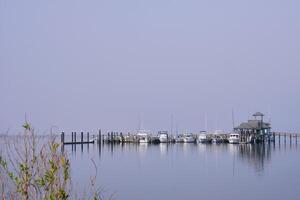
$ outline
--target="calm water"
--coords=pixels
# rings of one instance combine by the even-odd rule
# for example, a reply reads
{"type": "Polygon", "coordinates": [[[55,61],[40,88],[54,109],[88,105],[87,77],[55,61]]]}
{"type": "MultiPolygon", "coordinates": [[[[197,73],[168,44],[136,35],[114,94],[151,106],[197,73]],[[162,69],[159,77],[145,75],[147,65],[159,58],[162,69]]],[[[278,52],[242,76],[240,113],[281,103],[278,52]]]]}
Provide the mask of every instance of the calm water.
{"type": "Polygon", "coordinates": [[[65,149],[70,155],[72,166],[73,180],[75,184],[82,185],[89,182],[89,176],[93,175],[95,171],[91,159],[95,160],[98,170],[97,182],[104,190],[106,195],[113,194],[113,199],[128,200],[137,200],[170,199],[174,200],[189,199],[207,199],[211,200],[242,199],[248,200],[258,199],[265,200],[300,199],[300,147],[293,140],[291,144],[287,139],[287,142],[281,141],[281,143],[260,145],[204,144],[162,144],[156,145],[144,144],[104,145],[100,148],[96,145],[83,146],[77,145],[76,150],[69,145],[65,149]]]}

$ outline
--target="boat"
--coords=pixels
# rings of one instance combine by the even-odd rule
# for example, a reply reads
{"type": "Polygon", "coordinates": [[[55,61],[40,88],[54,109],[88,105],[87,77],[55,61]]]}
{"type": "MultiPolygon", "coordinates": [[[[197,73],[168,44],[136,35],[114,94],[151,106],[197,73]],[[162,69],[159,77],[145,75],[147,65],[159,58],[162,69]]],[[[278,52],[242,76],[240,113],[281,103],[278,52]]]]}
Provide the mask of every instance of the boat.
{"type": "Polygon", "coordinates": [[[212,134],[212,142],[215,143],[224,143],[228,142],[227,135],[224,131],[218,130],[217,130],[213,133],[212,134]]]}
{"type": "Polygon", "coordinates": [[[240,143],[240,135],[237,133],[234,133],[230,134],[230,135],[228,139],[229,143],[233,144],[237,144],[240,143]]]}
{"type": "Polygon", "coordinates": [[[168,132],[166,131],[160,131],[159,133],[158,131],[158,136],[160,143],[164,143],[168,142],[168,132]]]}
{"type": "Polygon", "coordinates": [[[224,141],[223,138],[219,137],[220,136],[216,136],[212,139],[212,143],[222,143],[224,141]]]}
{"type": "Polygon", "coordinates": [[[178,143],[183,143],[184,141],[184,137],[181,135],[179,135],[179,136],[175,138],[175,142],[178,143]]]}
{"type": "Polygon", "coordinates": [[[159,137],[157,136],[151,136],[150,139],[150,143],[155,144],[159,144],[160,142],[159,137]]]}
{"type": "Polygon", "coordinates": [[[131,143],[135,142],[136,140],[135,141],[135,136],[133,135],[126,135],[124,138],[124,142],[131,143]]]}
{"type": "Polygon", "coordinates": [[[139,143],[148,143],[149,142],[149,138],[148,134],[144,133],[138,133],[138,135],[137,135],[139,138],[139,143]]]}
{"type": "Polygon", "coordinates": [[[188,134],[184,134],[183,137],[183,142],[186,143],[194,143],[195,141],[195,139],[191,133],[186,133],[188,134]]]}
{"type": "Polygon", "coordinates": [[[137,135],[139,143],[149,143],[150,142],[150,138],[149,133],[145,132],[138,132],[137,135]]]}
{"type": "Polygon", "coordinates": [[[202,133],[198,135],[197,140],[198,143],[208,143],[212,142],[212,140],[206,133],[202,133]]]}

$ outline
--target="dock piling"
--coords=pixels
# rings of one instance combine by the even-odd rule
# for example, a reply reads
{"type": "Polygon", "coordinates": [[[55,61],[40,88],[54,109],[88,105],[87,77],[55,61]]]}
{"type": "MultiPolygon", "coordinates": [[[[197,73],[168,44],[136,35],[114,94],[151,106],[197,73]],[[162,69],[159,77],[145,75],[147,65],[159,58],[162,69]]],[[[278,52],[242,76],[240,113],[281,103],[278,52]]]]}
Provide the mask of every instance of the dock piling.
{"type": "Polygon", "coordinates": [[[284,149],[286,149],[286,132],[284,135],[284,149]]]}
{"type": "Polygon", "coordinates": [[[61,144],[63,145],[65,140],[64,135],[66,133],[62,132],[61,135],[61,144]]]}
{"type": "Polygon", "coordinates": [[[101,129],[99,129],[98,138],[98,143],[101,144],[101,129]]]}

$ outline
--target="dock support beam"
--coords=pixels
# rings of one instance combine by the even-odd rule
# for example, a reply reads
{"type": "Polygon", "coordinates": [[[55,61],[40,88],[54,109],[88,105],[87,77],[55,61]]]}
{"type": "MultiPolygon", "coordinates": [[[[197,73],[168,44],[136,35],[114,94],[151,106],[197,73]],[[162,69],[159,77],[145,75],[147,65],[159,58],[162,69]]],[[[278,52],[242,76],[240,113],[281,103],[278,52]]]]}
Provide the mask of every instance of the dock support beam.
{"type": "Polygon", "coordinates": [[[99,129],[98,139],[98,143],[101,144],[101,129],[99,129]]]}
{"type": "Polygon", "coordinates": [[[63,145],[65,140],[64,136],[65,134],[63,131],[61,134],[61,144],[63,145]]]}

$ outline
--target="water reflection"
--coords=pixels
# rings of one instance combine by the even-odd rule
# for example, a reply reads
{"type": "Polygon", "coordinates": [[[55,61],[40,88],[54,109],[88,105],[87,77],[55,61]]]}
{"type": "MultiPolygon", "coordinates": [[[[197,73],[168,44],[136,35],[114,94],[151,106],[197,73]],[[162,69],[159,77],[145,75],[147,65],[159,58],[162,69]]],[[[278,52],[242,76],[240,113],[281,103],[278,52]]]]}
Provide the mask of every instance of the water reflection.
{"type": "Polygon", "coordinates": [[[74,181],[83,182],[85,177],[88,177],[93,169],[90,159],[93,158],[101,174],[97,180],[99,185],[103,186],[112,191],[116,191],[120,195],[118,199],[139,199],[142,195],[144,200],[159,199],[170,199],[177,200],[189,197],[189,199],[198,199],[201,191],[201,198],[213,200],[221,199],[228,200],[233,196],[237,199],[253,200],[254,199],[264,200],[267,194],[268,199],[280,200],[281,199],[296,199],[294,198],[286,198],[282,193],[264,192],[269,191],[279,191],[283,186],[285,191],[292,192],[300,194],[296,188],[300,183],[297,170],[300,166],[300,161],[296,158],[299,154],[296,141],[285,141],[282,138],[281,142],[260,144],[187,144],[180,143],[172,144],[137,144],[133,143],[103,144],[84,145],[82,150],[81,145],[73,146],[65,146],[65,151],[74,152],[70,157],[74,173],[74,181]],[[248,192],[250,187],[252,192],[248,192]],[[76,149],[79,153],[75,153],[76,149]],[[218,192],[215,192],[217,187],[218,192]]]}
{"type": "Polygon", "coordinates": [[[246,145],[239,145],[238,152],[238,158],[243,161],[245,161],[250,165],[254,167],[255,171],[259,172],[263,172],[265,163],[270,161],[271,157],[271,145],[269,144],[257,144],[253,145],[250,144],[246,145]]]}
{"type": "Polygon", "coordinates": [[[167,155],[168,148],[168,144],[166,143],[161,143],[160,145],[159,143],[160,155],[163,157],[167,155]]]}
{"type": "Polygon", "coordinates": [[[271,161],[272,153],[282,148],[283,144],[285,150],[288,145],[290,149],[297,149],[297,141],[293,143],[288,141],[289,142],[281,142],[284,144],[279,143],[251,144],[192,144],[186,143],[170,144],[166,143],[156,144],[149,144],[145,143],[139,144],[130,143],[108,144],[101,143],[103,144],[80,145],[79,148],[72,144],[70,148],[64,148],[70,150],[76,154],[76,150],[80,149],[82,154],[93,152],[98,153],[100,160],[102,154],[114,156],[116,154],[136,154],[140,159],[145,158],[149,155],[154,155],[155,156],[158,154],[162,157],[166,158],[174,155],[177,156],[189,157],[196,154],[202,155],[196,159],[206,158],[204,159],[210,158],[214,159],[219,164],[222,157],[230,156],[233,161],[234,166],[236,161],[246,164],[252,167],[255,171],[259,173],[264,173],[265,165],[271,161]]]}

